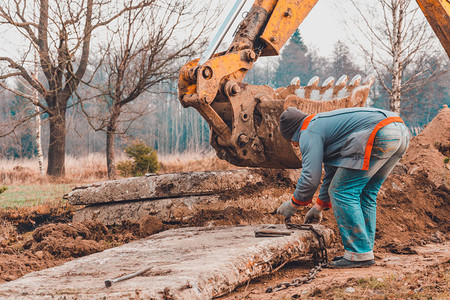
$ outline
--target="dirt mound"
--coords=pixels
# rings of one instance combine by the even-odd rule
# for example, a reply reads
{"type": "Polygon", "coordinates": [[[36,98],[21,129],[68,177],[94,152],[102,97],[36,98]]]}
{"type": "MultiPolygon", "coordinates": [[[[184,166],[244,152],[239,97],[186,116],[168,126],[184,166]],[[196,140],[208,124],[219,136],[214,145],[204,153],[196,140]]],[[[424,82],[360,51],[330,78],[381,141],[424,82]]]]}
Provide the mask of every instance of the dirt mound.
{"type": "Polygon", "coordinates": [[[140,236],[139,224],[125,222],[121,226],[108,228],[100,222],[94,221],[89,221],[82,223],[67,223],[48,224],[36,229],[31,233],[24,235],[13,234],[0,242],[0,282],[14,280],[30,272],[43,269],[57,265],[76,258],[94,253],[138,239],[140,236]]]}
{"type": "Polygon", "coordinates": [[[108,233],[108,229],[102,224],[98,222],[89,222],[85,224],[76,223],[70,224],[50,224],[37,229],[32,234],[33,239],[24,244],[23,249],[29,249],[33,252],[42,251],[51,255],[56,258],[62,258],[79,257],[91,254],[106,249],[106,245],[104,240],[108,233]]]}
{"type": "Polygon", "coordinates": [[[20,234],[28,232],[33,230],[44,224],[53,223],[69,223],[76,207],[63,205],[61,206],[39,205],[34,207],[24,207],[13,209],[8,209],[0,210],[0,219],[6,220],[12,224],[20,234]]]}
{"type": "Polygon", "coordinates": [[[412,139],[403,161],[408,170],[408,175],[416,175],[421,172],[425,172],[431,181],[438,187],[443,185],[450,190],[450,163],[446,163],[445,159],[450,157],[450,108],[444,106],[437,116],[429,123],[421,133],[412,139]]]}
{"type": "Polygon", "coordinates": [[[403,242],[409,241],[416,244],[421,244],[432,241],[437,241],[434,236],[443,233],[447,236],[450,232],[450,192],[444,188],[436,186],[428,177],[426,173],[422,172],[416,175],[409,176],[393,175],[386,181],[378,199],[379,206],[378,215],[378,228],[377,237],[386,241],[398,239],[403,242]]]}

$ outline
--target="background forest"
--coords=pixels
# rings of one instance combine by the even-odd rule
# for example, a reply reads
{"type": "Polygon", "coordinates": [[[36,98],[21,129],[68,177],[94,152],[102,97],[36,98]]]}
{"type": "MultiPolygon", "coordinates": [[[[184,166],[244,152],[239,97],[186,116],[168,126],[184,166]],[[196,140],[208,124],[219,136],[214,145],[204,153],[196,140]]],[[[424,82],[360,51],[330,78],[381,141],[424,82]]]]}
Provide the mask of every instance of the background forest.
{"type": "MultiPolygon", "coordinates": [[[[39,66],[34,72],[25,67],[27,59],[29,69],[33,60],[32,50],[28,52],[18,60],[0,56],[1,67],[0,106],[0,159],[34,158],[39,154],[36,142],[36,114],[42,125],[41,135],[43,155],[49,157],[49,145],[65,139],[65,149],[55,149],[75,157],[85,156],[91,153],[104,152],[109,142],[109,152],[122,153],[125,146],[138,139],[157,150],[159,154],[209,151],[209,126],[193,108],[182,108],[177,97],[177,73],[180,67],[192,58],[199,56],[207,43],[206,38],[214,27],[214,17],[221,12],[220,8],[202,16],[199,12],[189,10],[190,0],[179,1],[167,1],[167,7],[158,6],[165,14],[155,14],[155,1],[131,1],[107,21],[98,21],[92,28],[108,23],[106,43],[98,47],[89,59],[83,60],[85,49],[82,44],[91,39],[90,33],[73,45],[65,44],[64,35],[70,36],[70,28],[54,26],[57,38],[49,44],[56,49],[44,54],[46,49],[40,42],[45,34],[38,30],[35,36],[25,22],[19,24],[13,21],[15,7],[4,7],[0,12],[3,27],[6,23],[28,34],[32,46],[36,48],[34,60],[39,66]],[[183,40],[172,43],[174,32],[194,25],[204,28],[198,32],[192,32],[183,40]],[[81,71],[75,84],[70,76],[56,83],[48,73],[52,67],[57,74],[71,74],[65,70],[81,71]],[[60,116],[65,116],[65,135],[51,133],[54,122],[60,116]],[[63,99],[66,111],[57,112],[51,99],[63,99]],[[54,65],[46,66],[46,54],[51,59],[55,54],[54,65]],[[187,22],[197,16],[195,24],[187,22]],[[73,59],[79,51],[81,58],[73,59]],[[56,87],[49,93],[52,83],[56,87]],[[47,83],[41,80],[46,75],[47,83]]],[[[351,51],[348,42],[338,41],[331,57],[321,57],[316,49],[308,47],[303,41],[301,30],[297,30],[278,57],[260,58],[243,81],[258,85],[267,85],[275,88],[288,85],[296,75],[301,79],[301,85],[306,85],[313,76],[319,76],[322,82],[331,75],[336,79],[343,75],[353,76],[360,74],[363,78],[373,73],[378,78],[371,90],[369,105],[392,110],[392,100],[397,92],[401,93],[400,114],[415,135],[434,118],[444,104],[450,105],[450,84],[449,61],[430,29],[423,27],[431,38],[421,37],[420,50],[411,48],[407,45],[402,53],[408,53],[401,65],[400,79],[404,83],[400,91],[391,78],[395,77],[388,65],[376,60],[376,55],[363,46],[359,52],[351,51]],[[434,51],[428,50],[427,45],[434,51]]],[[[35,20],[40,15],[38,29],[44,23],[41,16],[50,14],[36,1],[35,20]]],[[[80,8],[80,14],[89,20],[90,9],[80,8]]],[[[49,175],[64,175],[64,170],[54,169],[49,175]]],[[[401,4],[410,1],[392,0],[401,4]]],[[[415,38],[404,36],[413,42],[415,38]]],[[[81,22],[82,17],[72,22],[81,22]]],[[[91,0],[86,4],[95,5],[91,0]]],[[[421,18],[422,24],[427,23],[421,18]]]]}
{"type": "MultiPolygon", "coordinates": [[[[119,151],[133,139],[143,140],[162,154],[170,154],[188,151],[200,151],[209,149],[209,126],[193,108],[183,108],[179,102],[176,92],[176,80],[159,83],[157,87],[140,96],[133,105],[135,110],[139,108],[143,113],[138,119],[121,124],[128,131],[116,137],[116,144],[119,151]]],[[[336,44],[333,57],[329,58],[320,57],[302,43],[301,34],[298,30],[286,46],[281,56],[276,58],[261,58],[247,75],[245,82],[258,85],[268,85],[274,88],[288,85],[295,76],[299,77],[303,86],[314,76],[319,76],[322,81],[331,76],[338,78],[342,75],[354,76],[360,74],[364,79],[370,72],[354,64],[355,59],[341,41],[336,44]]],[[[413,90],[406,95],[402,107],[402,116],[408,125],[415,133],[432,120],[444,104],[450,105],[450,73],[446,73],[422,89],[413,90]]],[[[80,156],[95,152],[104,152],[106,140],[105,132],[92,130],[80,108],[76,105],[68,109],[68,126],[66,150],[69,155],[80,156]]],[[[32,157],[36,155],[34,123],[30,120],[19,127],[9,136],[0,139],[0,155],[7,158],[32,157]]],[[[2,122],[25,111],[31,115],[34,111],[32,104],[19,96],[15,96],[4,91],[2,95],[1,116],[2,122]]],[[[389,97],[376,82],[372,88],[370,106],[389,109],[389,97]]],[[[101,108],[94,103],[86,103],[84,109],[93,114],[101,108]]],[[[48,135],[47,126],[43,126],[43,145],[47,145],[48,135]]],[[[47,117],[44,113],[41,118],[45,124],[47,117]]],[[[79,94],[88,93],[87,89],[79,94]]]]}

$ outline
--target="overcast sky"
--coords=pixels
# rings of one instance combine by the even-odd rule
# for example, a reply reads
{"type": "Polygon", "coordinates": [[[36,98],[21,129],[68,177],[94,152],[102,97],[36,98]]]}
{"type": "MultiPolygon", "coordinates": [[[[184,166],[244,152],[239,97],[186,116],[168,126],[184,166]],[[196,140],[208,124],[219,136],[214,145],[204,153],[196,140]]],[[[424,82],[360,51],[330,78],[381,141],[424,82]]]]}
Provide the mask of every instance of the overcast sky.
{"type": "MultiPolygon", "coordinates": [[[[344,21],[356,13],[350,0],[344,0],[340,1],[332,0],[319,0],[318,2],[300,26],[300,31],[304,42],[309,48],[315,50],[321,57],[328,57],[332,55],[333,50],[335,43],[339,40],[343,41],[355,55],[357,47],[353,41],[351,34],[360,35],[354,26],[348,27],[344,21]]],[[[232,34],[243,17],[244,13],[249,11],[255,0],[246,0],[246,3],[241,14],[236,21],[218,51],[227,49],[232,39],[232,34]]],[[[211,0],[197,0],[200,2],[210,1],[213,5],[224,3],[225,7],[219,19],[220,25],[236,2],[236,0],[214,0],[212,3],[211,0]]],[[[0,55],[7,53],[10,54],[15,45],[13,41],[13,46],[9,43],[3,43],[0,47],[0,55]]],[[[14,36],[9,32],[0,32],[10,42],[18,38],[16,32],[14,36]]],[[[361,21],[360,26],[364,26],[361,21]]]]}
{"type": "MultiPolygon", "coordinates": [[[[330,56],[334,45],[339,39],[348,42],[348,37],[343,20],[345,17],[344,10],[348,11],[351,7],[350,0],[337,1],[329,0],[319,0],[318,2],[300,26],[301,34],[306,45],[311,48],[317,51],[320,56],[330,56]]],[[[15,31],[1,33],[10,43],[4,45],[0,45],[0,55],[6,53],[10,54],[12,45],[13,48],[19,46],[22,41],[15,31]]],[[[225,50],[229,45],[232,39],[232,34],[243,17],[244,12],[248,12],[253,4],[254,0],[246,0],[246,3],[240,15],[231,29],[219,50],[225,50]]],[[[221,24],[220,20],[224,20],[237,0],[215,0],[213,4],[225,4],[225,7],[219,19],[219,24],[221,24]]],[[[203,1],[212,1],[210,0],[200,0],[203,1]]]]}

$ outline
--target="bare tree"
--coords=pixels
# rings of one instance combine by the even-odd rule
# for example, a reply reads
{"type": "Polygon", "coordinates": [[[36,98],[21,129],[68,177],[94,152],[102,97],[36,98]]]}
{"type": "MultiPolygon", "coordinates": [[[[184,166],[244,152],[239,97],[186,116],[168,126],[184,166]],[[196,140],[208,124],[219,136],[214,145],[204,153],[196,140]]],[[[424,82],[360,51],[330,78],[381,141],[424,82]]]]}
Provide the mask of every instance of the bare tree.
{"type": "MultiPolygon", "coordinates": [[[[91,0],[74,1],[70,0],[36,0],[38,9],[38,22],[33,21],[33,5],[29,5],[32,0],[6,0],[0,7],[0,25],[9,27],[22,37],[25,45],[21,54],[13,53],[7,56],[0,56],[1,70],[0,79],[21,78],[37,91],[43,100],[37,103],[43,113],[48,114],[50,131],[47,174],[53,176],[65,176],[65,168],[66,111],[73,95],[85,74],[88,67],[92,39],[94,31],[109,24],[120,16],[129,11],[151,5],[155,0],[128,1],[124,0],[119,6],[116,1],[104,0],[95,1],[91,0]],[[38,53],[41,72],[43,76],[33,76],[30,67],[33,53],[30,49],[35,49],[38,53]]],[[[24,95],[10,87],[4,80],[0,84],[5,88],[32,101],[28,95],[24,95]]]]}
{"type": "Polygon", "coordinates": [[[127,12],[110,27],[109,36],[109,42],[102,50],[100,55],[104,61],[99,73],[107,78],[96,87],[100,93],[94,97],[105,109],[101,109],[102,113],[93,114],[84,109],[90,123],[95,130],[101,130],[106,132],[106,150],[108,177],[112,179],[116,177],[115,156],[115,135],[120,134],[125,134],[131,123],[150,111],[152,106],[147,102],[145,107],[134,105],[134,101],[146,91],[145,97],[150,97],[162,92],[160,88],[163,83],[174,82],[180,66],[184,63],[203,46],[205,41],[201,39],[205,32],[209,32],[215,15],[213,12],[209,13],[210,4],[201,7],[193,0],[178,0],[176,1],[158,1],[147,7],[143,7],[137,10],[127,12]],[[197,27],[196,31],[189,30],[197,27]]]}
{"type": "Polygon", "coordinates": [[[360,47],[376,72],[380,83],[390,96],[390,110],[400,114],[402,100],[402,96],[413,89],[417,89],[435,79],[446,71],[436,59],[432,64],[430,60],[423,60],[427,56],[440,56],[445,60],[444,52],[438,46],[437,40],[415,2],[408,0],[379,0],[376,5],[381,5],[382,17],[374,15],[377,9],[371,9],[364,11],[360,3],[355,1],[351,0],[366,26],[358,26],[367,41],[360,42],[360,47]]]}

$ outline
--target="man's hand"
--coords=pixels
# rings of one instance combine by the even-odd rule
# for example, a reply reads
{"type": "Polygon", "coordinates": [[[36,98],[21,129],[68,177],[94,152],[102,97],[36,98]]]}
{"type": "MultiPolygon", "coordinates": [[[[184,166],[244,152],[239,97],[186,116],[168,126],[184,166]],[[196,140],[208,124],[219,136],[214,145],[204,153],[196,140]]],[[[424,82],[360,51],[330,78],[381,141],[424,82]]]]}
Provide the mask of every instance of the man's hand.
{"type": "Polygon", "coordinates": [[[282,215],[286,218],[289,218],[297,211],[298,207],[298,206],[293,204],[291,200],[288,200],[279,206],[278,210],[277,208],[277,213],[282,215]]]}
{"type": "Polygon", "coordinates": [[[318,208],[317,205],[314,205],[307,213],[305,216],[304,220],[304,224],[311,224],[320,223],[322,219],[322,210],[324,209],[319,206],[318,208]]]}

